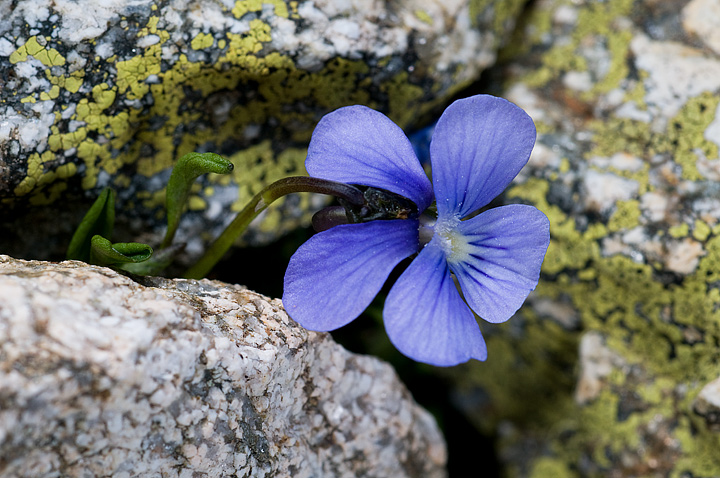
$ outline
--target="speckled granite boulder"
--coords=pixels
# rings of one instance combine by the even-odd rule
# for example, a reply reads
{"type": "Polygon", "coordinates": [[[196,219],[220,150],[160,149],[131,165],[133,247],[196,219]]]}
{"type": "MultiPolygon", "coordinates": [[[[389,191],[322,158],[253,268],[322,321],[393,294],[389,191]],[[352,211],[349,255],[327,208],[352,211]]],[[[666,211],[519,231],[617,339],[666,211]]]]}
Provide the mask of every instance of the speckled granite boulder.
{"type": "Polygon", "coordinates": [[[480,427],[500,435],[500,455],[510,477],[720,477],[720,435],[717,424],[717,381],[720,376],[720,128],[720,61],[716,34],[708,35],[708,25],[720,25],[716,1],[580,1],[542,0],[534,3],[511,47],[503,52],[504,95],[531,113],[539,129],[538,141],[529,165],[506,194],[506,201],[525,201],[536,205],[550,217],[552,238],[540,284],[524,309],[507,324],[483,328],[488,337],[489,361],[451,370],[459,382],[458,402],[480,427]]]}
{"type": "MultiPolygon", "coordinates": [[[[146,241],[156,244],[161,225],[164,188],[173,161],[189,151],[212,151],[229,157],[237,167],[231,177],[211,177],[198,186],[190,200],[191,215],[181,226],[180,239],[190,240],[189,253],[198,253],[229,219],[231,208],[237,210],[265,185],[284,176],[302,174],[305,149],[315,123],[327,112],[347,104],[366,104],[386,113],[405,127],[473,81],[495,58],[496,50],[521,8],[521,2],[453,0],[405,0],[390,3],[364,0],[350,2],[265,0],[185,1],[121,0],[102,5],[90,0],[46,2],[22,1],[0,4],[0,77],[4,81],[0,94],[0,251],[38,258],[57,257],[89,202],[106,185],[118,189],[120,217],[129,239],[147,231],[146,241]]],[[[246,239],[255,242],[265,240],[308,220],[307,211],[313,207],[308,196],[271,210],[246,239]]]]}
{"type": "Polygon", "coordinates": [[[92,476],[98,477],[281,476],[304,477],[444,477],[445,445],[432,416],[416,405],[390,366],[376,359],[347,353],[326,334],[307,332],[288,318],[279,303],[242,288],[217,282],[149,279],[145,287],[108,269],[73,262],[55,263],[21,261],[0,255],[0,477],[92,476]]]}

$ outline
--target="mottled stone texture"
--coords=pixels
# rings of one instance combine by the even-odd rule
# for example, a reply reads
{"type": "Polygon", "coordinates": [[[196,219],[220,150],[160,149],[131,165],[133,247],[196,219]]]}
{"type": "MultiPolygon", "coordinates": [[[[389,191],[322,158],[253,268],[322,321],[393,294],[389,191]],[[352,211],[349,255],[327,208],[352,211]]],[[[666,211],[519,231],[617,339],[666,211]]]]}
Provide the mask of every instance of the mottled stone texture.
{"type": "MultiPolygon", "coordinates": [[[[206,178],[190,195],[190,216],[182,223],[179,238],[191,242],[188,252],[196,255],[228,220],[230,208],[237,210],[265,185],[288,175],[304,174],[305,150],[315,124],[327,112],[348,104],[365,104],[388,114],[405,128],[474,80],[495,58],[497,48],[512,26],[522,3],[496,0],[309,1],[261,0],[116,0],[111,2],[22,0],[0,4],[0,128],[0,249],[6,253],[35,258],[57,257],[89,202],[105,185],[117,189],[125,241],[144,231],[148,242],[156,242],[161,229],[164,188],[172,163],[185,153],[211,151],[228,157],[236,166],[232,176],[206,178]],[[55,220],[63,208],[68,210],[62,221],[55,220]]],[[[309,220],[308,210],[319,207],[307,197],[295,197],[284,207],[273,207],[245,239],[260,243],[309,220]]]]}
{"type": "Polygon", "coordinates": [[[194,476],[215,477],[444,477],[445,445],[432,417],[416,405],[391,368],[377,359],[351,354],[333,342],[329,335],[305,331],[287,317],[278,300],[271,300],[243,288],[212,281],[148,279],[145,287],[108,269],[73,263],[24,262],[0,255],[0,477],[189,477],[194,476]]]}
{"type": "Polygon", "coordinates": [[[720,368],[720,143],[720,62],[715,35],[707,36],[708,24],[720,25],[720,15],[704,1],[582,1],[542,0],[532,3],[511,46],[502,53],[503,94],[530,113],[539,128],[538,142],[528,166],[506,193],[506,201],[531,202],[544,211],[551,220],[551,240],[539,286],[524,309],[506,324],[486,328],[489,361],[452,370],[460,385],[459,402],[479,427],[499,433],[501,457],[509,477],[720,477],[720,436],[717,411],[720,368]]]}

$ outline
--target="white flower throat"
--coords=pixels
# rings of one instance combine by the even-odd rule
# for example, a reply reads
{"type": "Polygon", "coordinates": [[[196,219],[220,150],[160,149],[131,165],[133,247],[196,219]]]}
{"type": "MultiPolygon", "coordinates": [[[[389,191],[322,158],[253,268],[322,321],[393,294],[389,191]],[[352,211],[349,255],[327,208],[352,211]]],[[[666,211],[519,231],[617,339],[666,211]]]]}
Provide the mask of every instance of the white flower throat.
{"type": "Polygon", "coordinates": [[[466,261],[470,253],[472,247],[467,237],[460,232],[459,227],[461,220],[454,216],[450,216],[437,219],[434,223],[423,223],[421,220],[420,233],[420,242],[423,247],[434,239],[445,254],[446,258],[449,263],[456,263],[466,261]]]}

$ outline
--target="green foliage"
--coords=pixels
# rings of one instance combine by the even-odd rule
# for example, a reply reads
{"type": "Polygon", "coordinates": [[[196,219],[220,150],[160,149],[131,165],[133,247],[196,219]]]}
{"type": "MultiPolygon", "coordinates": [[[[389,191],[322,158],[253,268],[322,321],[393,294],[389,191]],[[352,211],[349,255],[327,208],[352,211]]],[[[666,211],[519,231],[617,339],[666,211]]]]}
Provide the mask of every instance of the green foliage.
{"type": "Polygon", "coordinates": [[[120,267],[124,270],[137,275],[157,275],[163,272],[172,262],[179,253],[185,248],[185,244],[173,244],[171,246],[157,250],[148,260],[141,262],[127,262],[120,267]]]}
{"type": "Polygon", "coordinates": [[[84,217],[73,236],[68,247],[66,258],[69,260],[78,260],[86,262],[90,262],[91,246],[91,238],[96,235],[107,237],[111,235],[114,226],[115,212],[114,206],[115,200],[115,192],[110,188],[105,188],[98,197],[84,217]]]}
{"type": "Polygon", "coordinates": [[[169,266],[176,255],[184,248],[183,244],[171,245],[193,182],[200,175],[211,172],[221,174],[229,174],[233,169],[233,164],[215,153],[189,153],[180,158],[173,170],[166,191],[166,200],[168,229],[160,250],[154,256],[152,247],[142,243],[113,243],[108,239],[112,234],[115,216],[115,192],[109,188],[105,188],[88,211],[72,238],[67,253],[67,259],[84,261],[93,264],[113,267],[137,274],[144,275],[157,274],[169,266]]]}
{"type": "Polygon", "coordinates": [[[121,266],[122,264],[143,262],[149,259],[154,251],[150,246],[140,243],[112,243],[105,237],[110,237],[113,231],[115,215],[115,192],[110,188],[105,188],[98,197],[84,217],[77,229],[70,242],[67,253],[67,259],[74,260],[79,260],[93,264],[105,266],[121,266]]]}
{"type": "Polygon", "coordinates": [[[168,228],[161,247],[165,248],[169,247],[175,234],[192,185],[196,178],[205,173],[229,174],[234,168],[231,162],[214,153],[188,153],[179,159],[172,172],[166,189],[166,207],[168,228]]]}
{"type": "Polygon", "coordinates": [[[118,266],[128,263],[137,263],[145,261],[149,259],[153,252],[152,248],[148,245],[141,243],[112,243],[107,239],[99,235],[94,235],[91,240],[90,257],[90,263],[105,266],[118,266]]]}

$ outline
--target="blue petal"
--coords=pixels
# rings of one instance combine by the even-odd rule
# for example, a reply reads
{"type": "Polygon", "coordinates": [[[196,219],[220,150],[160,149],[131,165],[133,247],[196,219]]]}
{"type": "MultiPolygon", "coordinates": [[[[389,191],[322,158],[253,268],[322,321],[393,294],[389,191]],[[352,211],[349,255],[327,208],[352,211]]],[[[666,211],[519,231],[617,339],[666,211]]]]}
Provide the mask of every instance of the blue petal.
{"type": "Polygon", "coordinates": [[[401,276],[391,290],[386,300],[384,311],[384,318],[386,330],[391,341],[400,352],[417,361],[439,366],[450,366],[465,362],[472,358],[485,361],[487,354],[487,349],[479,327],[474,316],[462,299],[451,276],[444,254],[440,249],[431,243],[426,246],[401,276]]]}
{"type": "Polygon", "coordinates": [[[549,244],[549,221],[543,213],[532,206],[520,205],[509,205],[488,210],[473,218],[459,223],[458,231],[467,242],[465,254],[457,254],[457,260],[450,260],[450,268],[455,273],[467,303],[480,317],[489,322],[497,323],[506,321],[518,310],[538,282],[541,266],[549,244]]]}
{"type": "Polygon", "coordinates": [[[414,153],[411,143],[400,128],[383,114],[363,106],[350,106],[341,108],[323,117],[313,132],[305,165],[310,176],[341,182],[382,188],[412,200],[422,212],[433,201],[432,186],[414,153]]]}
{"type": "Polygon", "coordinates": [[[433,180],[439,215],[456,215],[462,218],[486,205],[507,187],[528,160],[536,138],[536,131],[532,119],[520,108],[506,100],[486,95],[479,95],[457,101],[449,106],[438,121],[430,147],[433,180]]]}
{"type": "Polygon", "coordinates": [[[418,250],[418,222],[410,220],[389,220],[355,224],[340,225],[317,234],[301,246],[292,257],[286,272],[284,282],[283,304],[290,317],[309,330],[324,331],[333,330],[347,324],[363,312],[383,285],[392,269],[401,261],[418,250]]]}

